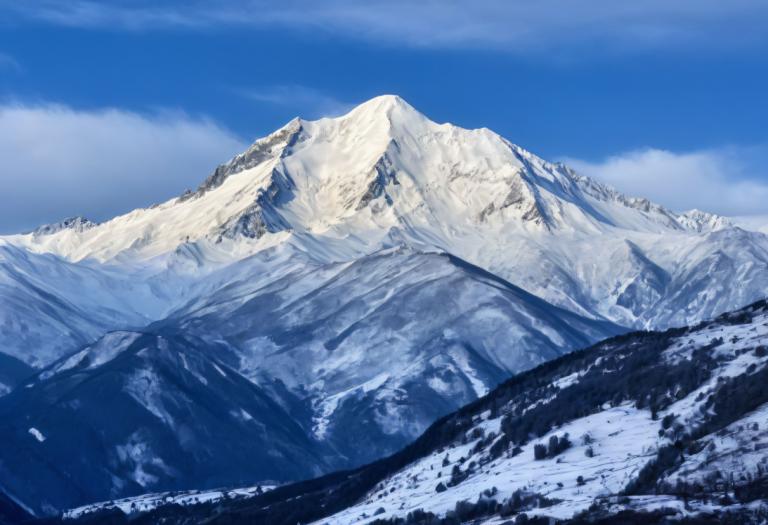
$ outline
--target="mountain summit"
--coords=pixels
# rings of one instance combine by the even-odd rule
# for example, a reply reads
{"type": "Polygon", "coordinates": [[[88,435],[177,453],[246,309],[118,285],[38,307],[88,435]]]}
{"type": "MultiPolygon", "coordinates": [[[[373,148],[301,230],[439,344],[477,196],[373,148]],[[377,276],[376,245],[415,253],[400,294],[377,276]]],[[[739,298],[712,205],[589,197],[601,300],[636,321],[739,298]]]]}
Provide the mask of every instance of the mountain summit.
{"type": "Polygon", "coordinates": [[[431,121],[398,96],[384,95],[367,101],[341,117],[308,121],[296,118],[218,168],[194,191],[150,208],[138,210],[88,228],[48,228],[45,235],[6,236],[5,241],[36,253],[53,253],[71,261],[91,261],[145,268],[149,260],[153,268],[217,268],[278,245],[289,245],[323,263],[346,261],[404,244],[418,250],[450,252],[558,305],[586,316],[643,328],[691,323],[757,299],[758,290],[766,290],[768,260],[765,235],[735,229],[727,220],[701,211],[679,214],[644,199],[626,196],[563,165],[549,163],[487,129],[470,130],[431,121]],[[714,279],[713,288],[720,288],[719,279],[741,274],[745,287],[722,286],[722,294],[704,294],[704,279],[714,279]]]}

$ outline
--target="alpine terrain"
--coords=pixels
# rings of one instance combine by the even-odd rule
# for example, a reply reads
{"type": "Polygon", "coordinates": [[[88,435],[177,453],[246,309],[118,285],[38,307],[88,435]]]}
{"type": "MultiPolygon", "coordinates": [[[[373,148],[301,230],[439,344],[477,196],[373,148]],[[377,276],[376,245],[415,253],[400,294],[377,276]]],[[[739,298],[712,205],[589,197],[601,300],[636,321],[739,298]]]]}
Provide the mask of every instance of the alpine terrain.
{"type": "Polygon", "coordinates": [[[74,510],[64,515],[64,523],[162,523],[175,525],[197,523],[312,524],[431,525],[523,523],[552,524],[759,524],[768,519],[768,388],[768,303],[764,301],[689,328],[629,333],[564,356],[511,378],[483,397],[433,424],[421,437],[396,454],[363,467],[284,487],[262,494],[203,502],[172,502],[141,513],[107,503],[74,510]]]}
{"type": "MultiPolygon", "coordinates": [[[[626,347],[607,343],[590,353],[562,355],[634,329],[664,329],[698,323],[762,298],[768,289],[768,235],[739,228],[726,218],[699,211],[677,213],[641,198],[627,197],[560,164],[548,163],[487,129],[468,130],[431,121],[397,96],[380,96],[339,117],[310,121],[295,119],[219,167],[193,192],[98,224],[78,216],[25,233],[0,237],[0,498],[38,517],[101,501],[169,491],[214,491],[223,487],[278,485],[356,467],[394,453],[421,435],[434,421],[487,394],[511,376],[555,359],[532,375],[523,375],[527,403],[561,403],[554,395],[566,374],[619,373],[602,361],[591,369],[580,360],[601,351],[618,362],[626,347]]],[[[620,441],[649,448],[616,451],[644,458],[666,442],[647,411],[653,397],[657,413],[687,399],[688,391],[640,384],[620,392],[612,382],[582,406],[574,396],[566,418],[546,419],[519,435],[512,432],[491,462],[531,459],[507,451],[578,417],[626,417],[632,432],[651,432],[620,441]]],[[[712,354],[687,386],[717,375],[722,360],[747,358],[726,354],[727,345],[712,354]]],[[[658,370],[677,370],[658,344],[654,349],[658,370]]],[[[501,434],[500,414],[482,432],[501,434]]],[[[450,496],[436,497],[430,485],[428,501],[448,503],[450,496]]],[[[459,435],[451,432],[439,440],[443,449],[459,435]]],[[[579,487],[589,502],[598,494],[579,487]]],[[[280,498],[282,488],[261,497],[280,498]]],[[[605,481],[611,492],[621,483],[605,481]]]]}

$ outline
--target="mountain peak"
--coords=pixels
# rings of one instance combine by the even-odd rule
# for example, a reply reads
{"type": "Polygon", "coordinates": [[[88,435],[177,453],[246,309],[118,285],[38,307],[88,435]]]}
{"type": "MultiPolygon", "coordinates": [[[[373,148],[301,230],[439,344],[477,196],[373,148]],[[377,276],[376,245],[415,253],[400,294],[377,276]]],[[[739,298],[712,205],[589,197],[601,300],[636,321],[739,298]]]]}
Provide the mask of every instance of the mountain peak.
{"type": "Polygon", "coordinates": [[[76,222],[45,228],[21,242],[77,260],[88,257],[107,260],[125,252],[148,258],[175,251],[181,243],[246,239],[242,254],[258,246],[246,247],[267,234],[279,234],[263,243],[279,242],[285,232],[308,237],[345,239],[349,253],[365,252],[389,245],[393,238],[454,252],[472,261],[485,260],[474,251],[475,239],[485,237],[516,243],[544,232],[595,235],[611,230],[626,236],[687,232],[698,234],[730,226],[724,219],[693,211],[682,216],[644,199],[632,198],[561,165],[551,164],[485,128],[471,129],[432,121],[398,95],[375,96],[340,117],[315,120],[294,119],[271,134],[255,141],[247,150],[218,167],[197,189],[150,209],[132,212],[92,230],[76,222]],[[84,235],[49,235],[66,227],[84,235]]]}
{"type": "Polygon", "coordinates": [[[734,225],[728,218],[718,215],[696,209],[691,209],[679,215],[679,222],[688,229],[699,232],[720,230],[734,225]]]}
{"type": "Polygon", "coordinates": [[[382,122],[389,126],[395,125],[407,128],[415,124],[426,122],[428,119],[411,105],[398,95],[385,94],[375,97],[364,102],[354,108],[348,113],[340,118],[348,121],[353,120],[364,125],[369,123],[382,122]]]}
{"type": "Polygon", "coordinates": [[[360,104],[353,109],[353,112],[361,110],[368,111],[387,111],[396,108],[403,108],[412,111],[417,112],[417,110],[402,98],[398,95],[390,94],[384,94],[372,98],[360,104]]]}

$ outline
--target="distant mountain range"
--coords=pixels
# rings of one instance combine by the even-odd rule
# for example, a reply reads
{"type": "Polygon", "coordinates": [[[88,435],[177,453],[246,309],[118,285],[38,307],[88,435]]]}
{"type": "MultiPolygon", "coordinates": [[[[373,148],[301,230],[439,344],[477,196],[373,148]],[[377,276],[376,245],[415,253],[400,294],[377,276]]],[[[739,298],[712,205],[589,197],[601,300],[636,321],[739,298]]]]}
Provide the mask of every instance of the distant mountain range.
{"type": "Polygon", "coordinates": [[[679,214],[640,198],[629,198],[560,164],[550,164],[486,129],[469,130],[430,121],[397,96],[381,96],[364,103],[343,117],[313,121],[295,119],[220,167],[196,189],[167,202],[96,224],[79,216],[23,234],[0,237],[0,383],[0,490],[33,512],[43,514],[96,501],[159,491],[287,482],[365,463],[396,451],[422,433],[432,422],[483,395],[512,375],[626,330],[693,324],[763,297],[768,289],[768,235],[736,226],[729,219],[698,211],[679,214]]]}

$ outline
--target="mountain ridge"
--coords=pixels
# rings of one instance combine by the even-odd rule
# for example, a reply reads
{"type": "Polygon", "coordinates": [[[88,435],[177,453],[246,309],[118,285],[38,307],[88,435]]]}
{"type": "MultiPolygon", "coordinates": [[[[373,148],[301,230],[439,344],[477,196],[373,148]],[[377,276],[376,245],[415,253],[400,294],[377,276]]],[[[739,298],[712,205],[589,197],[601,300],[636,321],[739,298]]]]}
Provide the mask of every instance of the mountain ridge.
{"type": "Polygon", "coordinates": [[[487,129],[470,130],[432,122],[398,97],[384,96],[370,100],[341,117],[310,121],[295,119],[216,169],[197,190],[149,208],[136,210],[82,231],[70,228],[44,236],[25,235],[3,236],[0,240],[34,252],[51,252],[71,261],[128,268],[136,279],[152,280],[190,248],[204,256],[186,265],[185,278],[233,263],[286,242],[324,263],[348,261],[398,244],[450,253],[500,276],[554,304],[586,316],[635,327],[663,327],[694,322],[758,298],[757,292],[725,288],[722,299],[685,297],[689,303],[701,305],[683,315],[672,315],[667,303],[686,286],[681,276],[693,266],[706,264],[704,252],[722,252],[723,262],[752,283],[746,290],[760,291],[768,285],[768,237],[755,231],[741,235],[741,243],[752,255],[745,261],[734,241],[711,234],[738,228],[725,218],[693,210],[680,215],[645,199],[626,196],[563,165],[549,163],[487,129]],[[632,243],[634,253],[664,273],[665,286],[650,285],[640,267],[627,267],[624,243],[632,243]],[[608,266],[597,254],[618,258],[608,266]]]}
{"type": "MultiPolygon", "coordinates": [[[[715,227],[723,226],[713,215],[697,211],[695,220],[684,214],[678,214],[644,199],[626,197],[616,190],[594,180],[577,174],[563,165],[549,164],[527,151],[509,142],[486,128],[467,130],[448,124],[434,124],[402,99],[393,95],[385,95],[369,100],[340,118],[306,121],[296,118],[270,135],[256,141],[244,152],[218,167],[196,190],[151,207],[137,210],[96,225],[84,219],[92,227],[108,228],[116,221],[133,219],[138,213],[189,201],[192,197],[199,199],[224,184],[231,177],[252,169],[265,162],[276,170],[272,174],[281,173],[281,161],[291,157],[290,148],[320,132],[327,131],[331,140],[340,135],[351,134],[373,142],[374,146],[367,147],[362,172],[374,173],[379,163],[391,158],[388,154],[403,147],[405,143],[435,134],[449,137],[459,135],[490,141],[490,146],[509,150],[511,156],[518,160],[521,170],[516,173],[523,185],[527,205],[539,209],[530,211],[534,218],[541,220],[544,203],[534,198],[534,188],[541,187],[555,188],[559,197],[572,198],[574,191],[582,191],[604,200],[613,200],[627,207],[657,214],[672,229],[686,229],[691,223],[698,230],[711,223],[715,227]]],[[[81,258],[84,254],[69,254],[64,247],[51,244],[43,248],[70,257],[81,258]]],[[[362,187],[377,182],[363,177],[362,187]]],[[[594,217],[604,219],[605,215],[590,209],[594,217]]],[[[5,237],[25,243],[18,235],[5,237]]],[[[477,212],[488,214],[487,205],[477,212]]],[[[515,200],[508,195],[506,199],[507,203],[515,200]]],[[[265,190],[270,184],[259,187],[265,190]]],[[[297,225],[290,221],[294,230],[297,225]]]]}
{"type": "Polygon", "coordinates": [[[402,247],[346,263],[307,265],[290,252],[224,269],[209,289],[163,320],[143,327],[108,333],[52,363],[0,398],[0,436],[5,445],[0,451],[0,474],[6,492],[40,514],[99,500],[140,495],[148,491],[211,489],[239,484],[285,482],[367,462],[410,441],[437,417],[484,393],[511,374],[623,329],[610,323],[593,321],[554,307],[495,276],[446,254],[416,252],[402,247]],[[432,310],[428,319],[420,319],[417,313],[432,310]]]}

